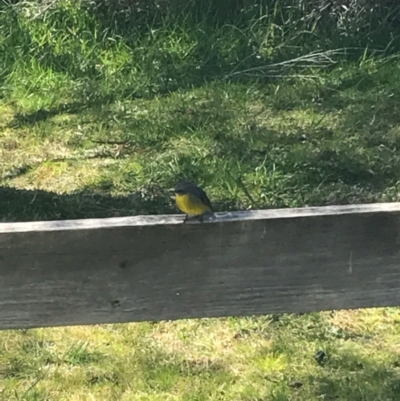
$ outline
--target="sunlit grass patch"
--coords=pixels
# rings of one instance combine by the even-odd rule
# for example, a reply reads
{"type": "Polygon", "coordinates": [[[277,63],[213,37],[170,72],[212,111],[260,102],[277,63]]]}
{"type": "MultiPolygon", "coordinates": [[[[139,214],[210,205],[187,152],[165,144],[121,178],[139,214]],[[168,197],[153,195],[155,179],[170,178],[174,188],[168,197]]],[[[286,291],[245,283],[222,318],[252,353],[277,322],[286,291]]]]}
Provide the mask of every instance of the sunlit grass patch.
{"type": "Polygon", "coordinates": [[[130,400],[135,398],[157,400],[161,398],[183,400],[196,398],[224,400],[233,398],[252,399],[264,398],[277,399],[317,400],[323,397],[334,397],[340,399],[382,399],[395,400],[398,390],[399,343],[394,335],[400,312],[395,308],[329,313],[238,318],[190,320],[170,322],[110,325],[87,327],[82,326],[61,328],[3,332],[0,336],[3,346],[0,351],[0,363],[4,394],[23,394],[28,389],[31,394],[53,395],[60,399],[86,400],[92,398],[105,400],[111,397],[130,400]],[[321,359],[315,358],[319,350],[326,355],[321,359]],[[36,380],[33,390],[28,387],[36,380]]]}

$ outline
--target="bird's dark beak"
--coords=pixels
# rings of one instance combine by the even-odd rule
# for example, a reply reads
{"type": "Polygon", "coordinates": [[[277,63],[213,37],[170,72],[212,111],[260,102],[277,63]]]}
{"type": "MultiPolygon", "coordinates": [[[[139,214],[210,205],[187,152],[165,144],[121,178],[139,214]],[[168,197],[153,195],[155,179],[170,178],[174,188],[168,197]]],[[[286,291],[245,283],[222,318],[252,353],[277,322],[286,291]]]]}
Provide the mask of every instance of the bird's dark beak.
{"type": "Polygon", "coordinates": [[[168,189],[169,195],[174,197],[175,195],[175,188],[172,188],[168,189]]]}

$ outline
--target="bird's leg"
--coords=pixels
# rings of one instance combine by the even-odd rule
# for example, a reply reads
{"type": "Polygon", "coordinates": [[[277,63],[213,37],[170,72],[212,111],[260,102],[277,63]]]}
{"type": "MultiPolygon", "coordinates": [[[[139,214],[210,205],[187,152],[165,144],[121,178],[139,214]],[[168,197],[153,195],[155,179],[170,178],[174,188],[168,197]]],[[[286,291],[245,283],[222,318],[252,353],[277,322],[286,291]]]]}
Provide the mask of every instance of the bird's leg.
{"type": "Polygon", "coordinates": [[[203,215],[203,214],[199,216],[199,220],[200,222],[204,222],[203,215]]]}
{"type": "Polygon", "coordinates": [[[187,223],[186,222],[188,219],[188,215],[187,213],[183,222],[183,223],[187,223]]]}

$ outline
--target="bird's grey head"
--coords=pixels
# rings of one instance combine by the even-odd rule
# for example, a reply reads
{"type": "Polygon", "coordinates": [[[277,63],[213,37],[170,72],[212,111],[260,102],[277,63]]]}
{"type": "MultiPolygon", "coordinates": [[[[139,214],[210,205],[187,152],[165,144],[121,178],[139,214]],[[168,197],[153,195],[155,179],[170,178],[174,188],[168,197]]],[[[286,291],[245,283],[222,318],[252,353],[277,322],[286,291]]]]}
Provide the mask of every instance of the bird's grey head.
{"type": "Polygon", "coordinates": [[[176,185],[174,191],[177,194],[182,195],[187,193],[191,188],[196,187],[196,186],[193,182],[189,182],[184,180],[180,180],[176,185]]]}

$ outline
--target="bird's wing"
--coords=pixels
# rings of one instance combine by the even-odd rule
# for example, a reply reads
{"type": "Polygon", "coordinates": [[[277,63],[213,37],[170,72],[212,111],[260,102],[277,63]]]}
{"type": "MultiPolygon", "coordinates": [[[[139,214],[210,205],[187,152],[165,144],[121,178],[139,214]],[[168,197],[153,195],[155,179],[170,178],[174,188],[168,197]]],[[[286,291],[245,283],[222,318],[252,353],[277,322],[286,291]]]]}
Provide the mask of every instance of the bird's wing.
{"type": "Polygon", "coordinates": [[[213,210],[210,199],[209,199],[207,195],[204,191],[200,189],[201,190],[200,194],[200,198],[203,203],[209,207],[212,212],[213,210]]]}

